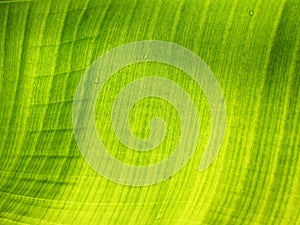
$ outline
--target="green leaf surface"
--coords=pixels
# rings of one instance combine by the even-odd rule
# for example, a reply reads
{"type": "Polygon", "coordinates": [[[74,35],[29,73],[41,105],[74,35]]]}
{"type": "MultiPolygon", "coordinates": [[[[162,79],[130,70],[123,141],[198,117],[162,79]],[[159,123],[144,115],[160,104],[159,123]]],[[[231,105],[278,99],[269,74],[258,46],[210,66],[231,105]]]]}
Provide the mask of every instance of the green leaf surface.
{"type": "Polygon", "coordinates": [[[105,0],[95,1],[58,0],[42,1],[0,1],[0,218],[0,224],[37,224],[164,225],[214,225],[218,224],[289,225],[300,225],[300,135],[300,2],[296,0],[251,0],[247,1],[229,0],[105,0]],[[180,119],[176,111],[168,102],[155,98],[146,99],[137,103],[131,112],[129,120],[133,133],[141,139],[149,136],[148,121],[154,117],[163,117],[168,127],[168,132],[162,144],[152,151],[143,153],[134,151],[121,144],[114,134],[109,116],[113,101],[120,90],[131,81],[147,76],[159,76],[171,79],[183,88],[195,103],[199,116],[201,131],[197,148],[189,162],[175,175],[163,182],[148,186],[134,187],[117,184],[103,177],[93,170],[82,156],[75,140],[72,124],[72,104],[79,81],[92,62],[110,50],[124,44],[142,40],[161,40],[175,43],[189,49],[202,58],[213,72],[222,89],[226,105],[226,131],[224,141],[217,157],[207,170],[199,172],[198,167],[210,137],[211,117],[208,103],[202,91],[189,76],[180,70],[161,63],[149,62],[132,65],[117,72],[105,85],[97,100],[95,117],[98,134],[111,154],[116,158],[130,164],[143,166],[164,160],[172,153],[180,134],[180,119]]]}

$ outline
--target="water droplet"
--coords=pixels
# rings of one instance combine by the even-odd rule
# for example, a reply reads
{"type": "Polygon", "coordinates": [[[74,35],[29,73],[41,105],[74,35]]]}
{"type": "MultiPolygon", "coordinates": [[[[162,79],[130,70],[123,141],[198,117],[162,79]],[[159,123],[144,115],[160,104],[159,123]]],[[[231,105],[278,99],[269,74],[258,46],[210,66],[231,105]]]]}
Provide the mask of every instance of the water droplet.
{"type": "Polygon", "coordinates": [[[143,59],[146,60],[148,59],[148,55],[144,55],[143,59]]]}
{"type": "Polygon", "coordinates": [[[253,16],[254,15],[254,11],[252,10],[250,10],[249,13],[250,16],[253,16]]]}
{"type": "Polygon", "coordinates": [[[98,77],[96,78],[95,79],[94,83],[97,84],[99,83],[99,78],[98,77]]]}

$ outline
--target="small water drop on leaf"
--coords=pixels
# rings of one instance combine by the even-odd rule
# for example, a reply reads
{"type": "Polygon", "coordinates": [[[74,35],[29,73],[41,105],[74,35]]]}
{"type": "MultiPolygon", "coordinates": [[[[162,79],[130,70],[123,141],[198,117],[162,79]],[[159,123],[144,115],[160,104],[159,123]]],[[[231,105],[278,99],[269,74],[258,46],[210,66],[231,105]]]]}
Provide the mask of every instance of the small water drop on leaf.
{"type": "Polygon", "coordinates": [[[250,10],[249,13],[250,16],[253,16],[254,15],[254,11],[252,10],[250,10]]]}

